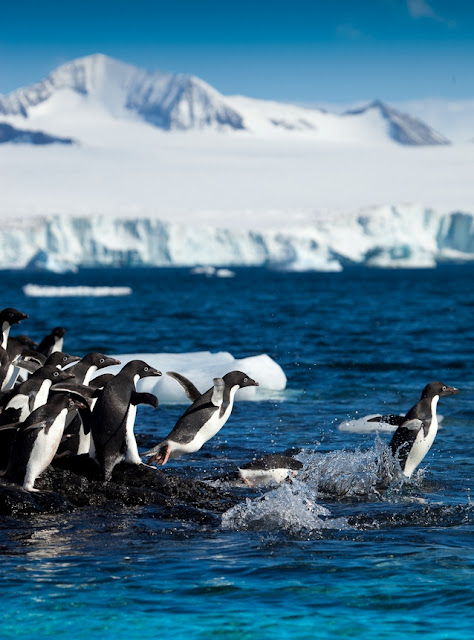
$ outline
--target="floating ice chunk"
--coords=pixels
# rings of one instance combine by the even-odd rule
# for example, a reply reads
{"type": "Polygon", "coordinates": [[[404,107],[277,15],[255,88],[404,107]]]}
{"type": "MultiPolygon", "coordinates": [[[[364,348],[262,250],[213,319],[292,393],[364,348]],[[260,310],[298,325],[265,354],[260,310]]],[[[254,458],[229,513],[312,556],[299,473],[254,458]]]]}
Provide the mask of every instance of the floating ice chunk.
{"type": "Polygon", "coordinates": [[[114,355],[122,364],[120,366],[108,367],[107,372],[117,373],[123,365],[132,360],[137,359],[143,360],[163,373],[162,378],[146,378],[141,380],[138,385],[140,391],[154,393],[162,404],[189,404],[189,400],[178,382],[172,378],[166,375],[166,371],[174,371],[186,376],[202,393],[213,386],[213,378],[222,376],[230,371],[237,370],[243,371],[259,382],[260,387],[249,387],[239,390],[236,396],[236,400],[263,400],[273,396],[274,392],[282,391],[286,386],[287,379],[281,367],[266,354],[262,354],[241,359],[235,359],[229,352],[212,352],[199,352],[175,354],[171,353],[145,353],[114,355]]]}
{"type": "Polygon", "coordinates": [[[117,296],[126,296],[132,293],[131,287],[87,286],[58,286],[36,285],[31,283],[23,286],[23,291],[26,296],[35,297],[70,297],[85,296],[94,297],[117,296]]]}

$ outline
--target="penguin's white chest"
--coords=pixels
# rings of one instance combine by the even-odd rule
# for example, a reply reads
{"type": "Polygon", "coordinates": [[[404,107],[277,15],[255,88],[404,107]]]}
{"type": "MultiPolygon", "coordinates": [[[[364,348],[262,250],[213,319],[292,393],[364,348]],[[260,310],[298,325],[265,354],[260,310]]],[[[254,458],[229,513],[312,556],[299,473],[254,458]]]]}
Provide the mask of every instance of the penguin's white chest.
{"type": "Polygon", "coordinates": [[[44,380],[41,385],[35,397],[34,401],[33,410],[34,410],[42,406],[47,402],[51,385],[52,385],[52,380],[44,380]]]}
{"type": "Polygon", "coordinates": [[[406,461],[403,473],[409,478],[410,478],[413,473],[425,457],[432,445],[436,436],[438,429],[438,423],[436,409],[439,398],[439,396],[435,396],[432,400],[431,407],[432,420],[426,437],[423,428],[420,428],[406,461]]]}
{"type": "Polygon", "coordinates": [[[56,453],[62,438],[68,411],[65,407],[58,415],[46,434],[45,429],[39,429],[28,460],[24,482],[24,488],[31,491],[35,480],[39,474],[46,469],[53,459],[56,453]]]}

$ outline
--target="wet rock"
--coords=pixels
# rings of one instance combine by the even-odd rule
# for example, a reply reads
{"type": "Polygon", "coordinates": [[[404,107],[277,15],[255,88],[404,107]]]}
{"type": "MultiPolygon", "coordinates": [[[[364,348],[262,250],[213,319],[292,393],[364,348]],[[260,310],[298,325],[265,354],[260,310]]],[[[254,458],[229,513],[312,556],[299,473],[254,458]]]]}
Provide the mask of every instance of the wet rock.
{"type": "Polygon", "coordinates": [[[170,475],[160,470],[144,465],[139,466],[122,463],[115,467],[111,482],[104,482],[101,478],[101,472],[97,464],[87,456],[77,456],[57,460],[36,480],[35,485],[39,492],[28,492],[17,486],[4,481],[0,482],[0,515],[25,515],[71,511],[79,508],[113,504],[130,507],[135,506],[154,505],[159,508],[162,516],[211,524],[217,518],[214,514],[223,512],[235,504],[236,498],[229,493],[201,482],[170,475]]]}

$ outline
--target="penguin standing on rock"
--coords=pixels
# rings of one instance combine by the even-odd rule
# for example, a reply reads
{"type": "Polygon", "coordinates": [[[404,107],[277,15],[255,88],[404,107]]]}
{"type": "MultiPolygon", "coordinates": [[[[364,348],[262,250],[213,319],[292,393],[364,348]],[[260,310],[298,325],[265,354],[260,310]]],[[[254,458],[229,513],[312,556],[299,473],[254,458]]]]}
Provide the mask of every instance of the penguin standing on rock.
{"type": "Polygon", "coordinates": [[[106,481],[110,480],[114,466],[123,460],[132,464],[142,464],[139,454],[133,430],[136,414],[136,408],[138,404],[147,404],[157,408],[158,400],[154,395],[147,393],[140,393],[136,391],[136,385],[139,379],[150,376],[162,376],[161,372],[140,360],[132,360],[125,365],[118,374],[106,383],[100,394],[92,413],[91,420],[91,448],[90,455],[101,467],[106,481]]]}
{"type": "Polygon", "coordinates": [[[459,389],[437,382],[431,382],[423,389],[420,400],[411,408],[405,416],[387,416],[393,420],[397,420],[399,425],[390,443],[393,456],[398,458],[404,476],[410,477],[426,455],[433,444],[438,428],[438,421],[436,411],[437,405],[440,397],[457,394],[459,389]]]}
{"type": "Polygon", "coordinates": [[[33,487],[35,480],[49,465],[53,459],[62,438],[68,412],[78,407],[87,408],[80,400],[70,398],[67,394],[55,394],[47,404],[43,405],[30,414],[26,420],[20,424],[14,440],[5,477],[18,484],[22,484],[24,489],[28,491],[39,491],[33,487]]]}
{"type": "Polygon", "coordinates": [[[189,453],[197,451],[222,428],[230,416],[233,406],[235,393],[241,388],[251,386],[259,386],[257,382],[241,371],[233,371],[220,378],[214,378],[214,386],[201,395],[195,386],[182,375],[171,372],[167,373],[182,385],[186,393],[193,403],[178,421],[173,429],[165,439],[143,455],[149,457],[148,464],[164,465],[171,458],[177,457],[184,453],[189,453]]]}

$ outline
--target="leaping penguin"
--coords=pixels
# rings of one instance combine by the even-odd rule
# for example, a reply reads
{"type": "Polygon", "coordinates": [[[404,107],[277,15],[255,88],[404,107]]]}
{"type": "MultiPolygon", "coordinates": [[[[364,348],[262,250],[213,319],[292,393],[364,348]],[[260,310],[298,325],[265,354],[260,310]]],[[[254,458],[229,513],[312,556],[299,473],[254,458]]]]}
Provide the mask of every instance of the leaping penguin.
{"type": "Polygon", "coordinates": [[[430,383],[423,389],[420,400],[412,407],[404,417],[398,416],[390,416],[394,421],[398,418],[399,425],[392,438],[390,445],[393,456],[398,458],[404,476],[410,478],[433,444],[438,428],[438,421],[436,411],[437,405],[440,397],[457,394],[458,389],[438,381],[430,383]]]}
{"type": "Polygon", "coordinates": [[[148,464],[164,465],[171,458],[177,457],[184,453],[196,452],[223,427],[230,415],[233,407],[235,393],[241,388],[251,386],[259,386],[257,382],[241,371],[233,371],[220,378],[214,378],[214,386],[201,395],[195,386],[182,375],[171,372],[167,372],[170,376],[176,379],[183,387],[186,393],[193,403],[179,419],[173,429],[165,439],[143,455],[149,457],[148,464]]]}
{"type": "Polygon", "coordinates": [[[118,374],[106,383],[100,394],[92,413],[91,420],[91,448],[90,455],[101,467],[106,481],[110,480],[114,466],[123,460],[132,464],[142,464],[133,431],[137,405],[142,403],[151,405],[157,408],[158,402],[156,397],[148,393],[140,393],[136,391],[136,385],[139,379],[150,376],[162,376],[161,372],[157,370],[140,360],[132,360],[125,365],[118,374]]]}

